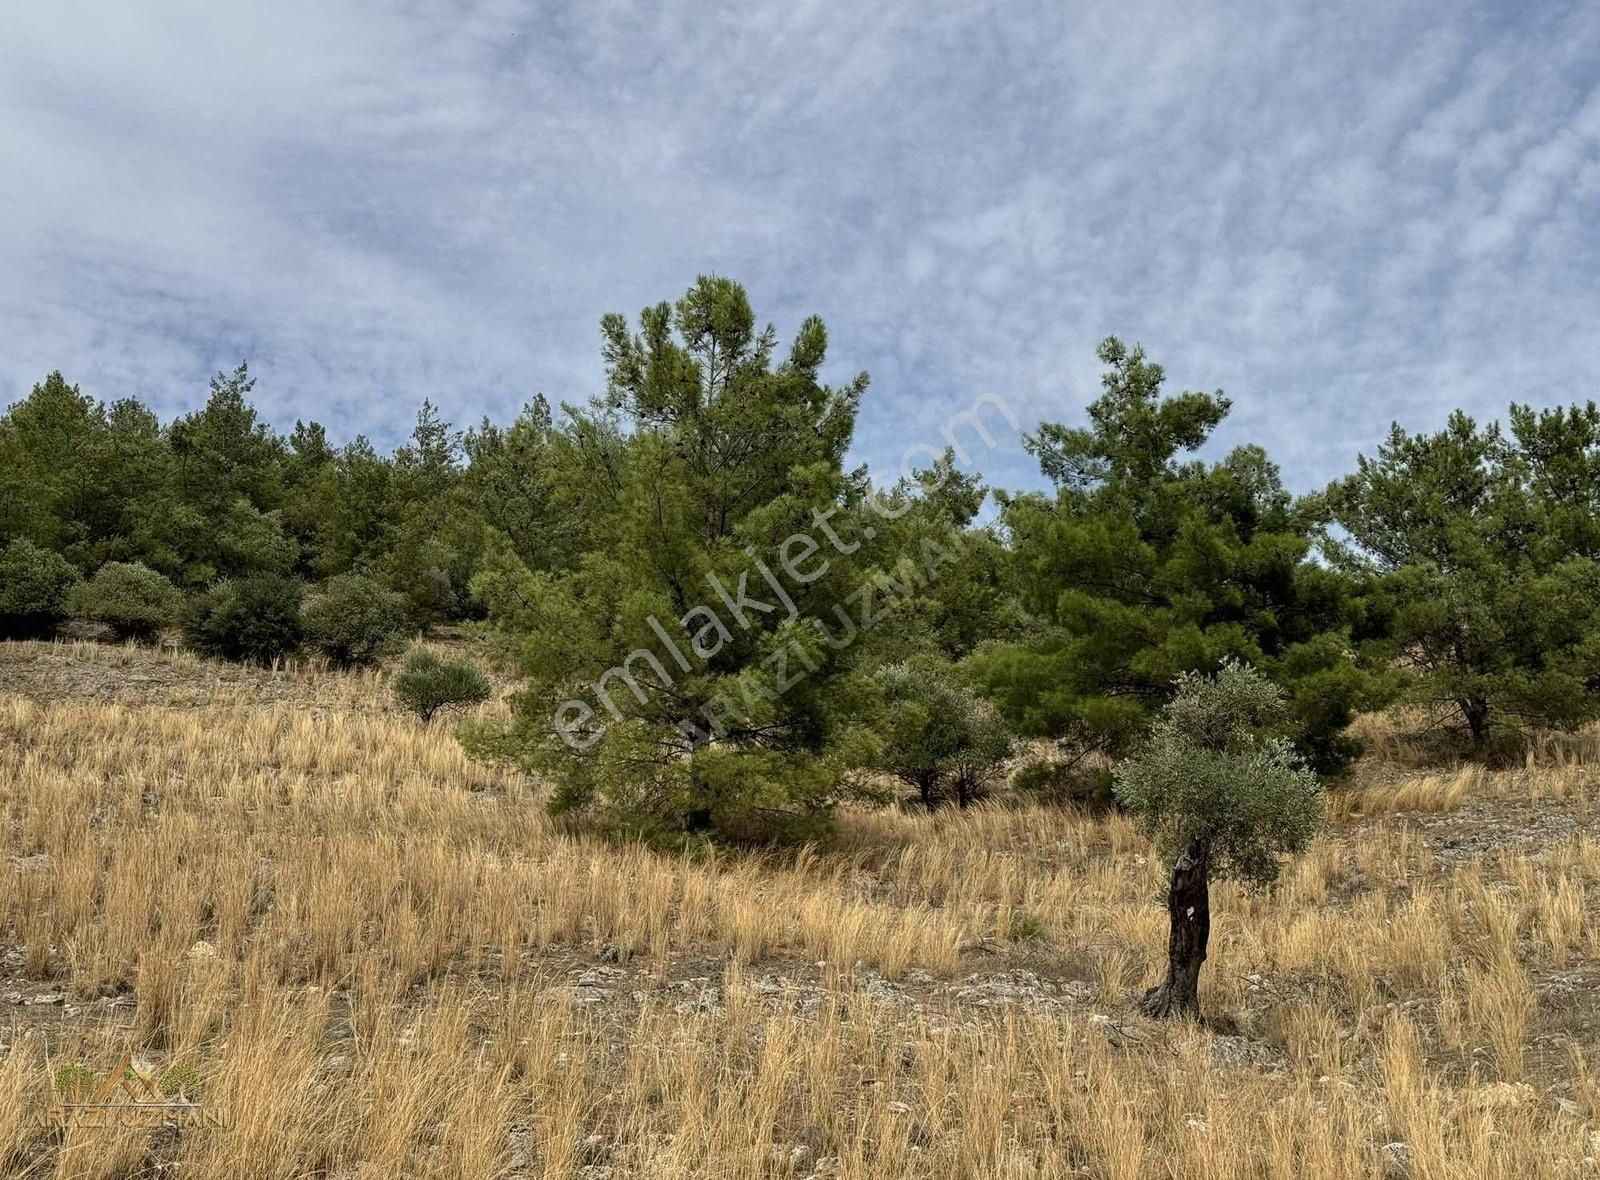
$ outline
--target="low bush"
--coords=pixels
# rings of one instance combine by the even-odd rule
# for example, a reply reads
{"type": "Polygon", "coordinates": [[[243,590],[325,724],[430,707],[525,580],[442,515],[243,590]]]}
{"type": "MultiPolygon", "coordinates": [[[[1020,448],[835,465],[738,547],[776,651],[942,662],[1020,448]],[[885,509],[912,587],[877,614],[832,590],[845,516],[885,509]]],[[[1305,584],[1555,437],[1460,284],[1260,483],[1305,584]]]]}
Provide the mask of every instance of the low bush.
{"type": "Polygon", "coordinates": [[[208,656],[267,664],[297,648],[302,638],[301,607],[302,588],[298,581],[278,574],[262,574],[222,582],[192,599],[184,618],[184,634],[190,646],[208,656]]]}
{"type": "Polygon", "coordinates": [[[471,705],[487,700],[491,694],[491,684],[479,669],[469,661],[444,660],[429,651],[417,651],[408,656],[392,686],[395,696],[427,724],[438,710],[454,705],[471,705]]]}
{"type": "Polygon", "coordinates": [[[1117,808],[1110,769],[1045,757],[1037,757],[1024,762],[1013,772],[1010,783],[1013,790],[1039,801],[1078,807],[1090,812],[1101,812],[1117,808]]]}
{"type": "Polygon", "coordinates": [[[75,586],[67,597],[71,614],[106,627],[117,640],[154,641],[164,628],[176,622],[183,607],[182,594],[166,577],[138,562],[127,563],[113,562],[102,566],[90,579],[75,586]]]}
{"type": "Polygon", "coordinates": [[[0,552],[0,638],[48,638],[68,616],[68,596],[81,579],[77,570],[58,554],[38,547],[26,540],[18,539],[0,552]]]}
{"type": "Polygon", "coordinates": [[[408,628],[407,605],[403,596],[387,589],[363,575],[347,574],[330,579],[319,596],[307,605],[303,613],[304,633],[309,644],[333,662],[343,666],[375,662],[398,648],[408,628]]]}
{"type": "Polygon", "coordinates": [[[930,809],[949,799],[964,807],[986,795],[990,782],[1010,752],[1013,738],[994,707],[977,697],[949,662],[938,656],[924,655],[878,669],[876,679],[883,696],[883,740],[879,769],[917,788],[920,803],[930,809]]]}

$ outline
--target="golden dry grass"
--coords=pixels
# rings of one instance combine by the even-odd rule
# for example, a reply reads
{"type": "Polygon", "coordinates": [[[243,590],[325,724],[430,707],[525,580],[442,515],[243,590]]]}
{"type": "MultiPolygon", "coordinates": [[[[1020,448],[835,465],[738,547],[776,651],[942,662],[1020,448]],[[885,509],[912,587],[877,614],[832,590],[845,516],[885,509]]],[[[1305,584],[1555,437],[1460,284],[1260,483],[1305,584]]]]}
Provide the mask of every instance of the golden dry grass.
{"type": "MultiPolygon", "coordinates": [[[[713,1177],[1513,1177],[1589,1175],[1600,1146],[1593,987],[1600,978],[1600,847],[1589,828],[1590,761],[1570,749],[1512,772],[1386,772],[1330,808],[1333,824],[1270,895],[1218,887],[1202,999],[1213,1028],[1155,1026],[1134,1016],[1130,997],[1156,973],[1165,938],[1161,866],[1130,822],[1040,809],[849,816],[838,846],[787,857],[691,861],[559,835],[545,819],[533,784],[465,759],[449,733],[384,709],[382,678],[296,670],[282,700],[239,686],[182,700],[0,696],[0,853],[5,857],[4,982],[15,1003],[0,1072],[0,1173],[10,1176],[713,1177]],[[73,1061],[104,1069],[129,1047],[150,1063],[194,1062],[229,1127],[172,1132],[39,1129],[55,1067],[73,1061]],[[1514,841],[1494,812],[1478,826],[1484,848],[1444,858],[1435,825],[1529,797],[1573,822],[1514,841]]],[[[187,657],[8,644],[0,660],[105,661],[144,675],[187,657]]]]}

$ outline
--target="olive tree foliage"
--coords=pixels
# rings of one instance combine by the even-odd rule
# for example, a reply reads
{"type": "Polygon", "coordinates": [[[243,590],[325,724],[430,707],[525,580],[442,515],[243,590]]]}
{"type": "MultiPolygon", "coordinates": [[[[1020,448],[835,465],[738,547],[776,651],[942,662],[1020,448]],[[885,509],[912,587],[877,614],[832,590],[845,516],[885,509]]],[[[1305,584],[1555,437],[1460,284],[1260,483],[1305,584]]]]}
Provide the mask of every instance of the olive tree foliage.
{"type": "Polygon", "coordinates": [[[879,768],[917,789],[922,804],[930,809],[951,798],[963,807],[981,797],[1001,763],[1009,756],[1012,742],[1010,731],[992,705],[978,697],[948,662],[937,656],[925,654],[881,667],[874,676],[883,694],[883,711],[879,727],[883,742],[879,768]]]}
{"type": "Polygon", "coordinates": [[[1433,708],[1439,724],[1463,730],[1481,753],[1499,740],[1536,727],[1574,729],[1600,716],[1600,408],[1593,404],[1537,411],[1523,405],[1511,407],[1509,435],[1496,422],[1483,426],[1457,411],[1438,434],[1410,434],[1396,423],[1374,457],[1361,456],[1356,473],[1332,484],[1324,495],[1327,517],[1343,530],[1324,543],[1333,563],[1371,579],[1390,611],[1386,654],[1411,673],[1412,698],[1433,708]]]}
{"type": "Polygon", "coordinates": [[[400,646],[407,629],[407,603],[403,596],[360,574],[343,574],[328,580],[319,596],[307,605],[302,615],[306,640],[330,661],[341,667],[374,663],[400,646]]]}
{"type": "Polygon", "coordinates": [[[1152,1016],[1187,1015],[1198,1011],[1197,981],[1209,938],[1209,882],[1214,878],[1230,878],[1261,886],[1276,880],[1283,856],[1304,851],[1320,822],[1323,792],[1317,775],[1302,763],[1282,729],[1288,717],[1284,693],[1256,669],[1228,660],[1214,677],[1187,672],[1179,677],[1173,699],[1162,709],[1141,749],[1113,771],[1117,801],[1135,815],[1173,865],[1169,897],[1169,964],[1165,980],[1145,995],[1144,1006],[1152,1016]]]}

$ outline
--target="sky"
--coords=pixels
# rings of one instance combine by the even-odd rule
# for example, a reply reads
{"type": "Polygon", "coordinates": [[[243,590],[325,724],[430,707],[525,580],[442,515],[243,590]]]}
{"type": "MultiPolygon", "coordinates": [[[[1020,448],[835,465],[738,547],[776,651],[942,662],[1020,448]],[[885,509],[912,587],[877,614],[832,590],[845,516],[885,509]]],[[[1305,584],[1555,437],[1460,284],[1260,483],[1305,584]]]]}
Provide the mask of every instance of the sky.
{"type": "MultiPolygon", "coordinates": [[[[1078,420],[1099,387],[1095,345],[1110,333],[1143,344],[1175,389],[1224,389],[1235,404],[1214,445],[1265,444],[1292,488],[1308,491],[1345,471],[1398,420],[1411,429],[1436,429],[1453,407],[1494,418],[1513,400],[1551,405],[1600,395],[1600,4],[1462,0],[1063,3],[585,3],[94,0],[0,5],[0,404],[18,399],[52,368],[100,399],[136,395],[167,417],[202,403],[210,374],[248,358],[261,411],[280,428],[314,416],[339,440],[362,431],[386,447],[404,437],[424,396],[458,424],[509,417],[534,394],[580,403],[603,388],[598,317],[677,297],[702,272],[736,277],[782,337],[815,312],[830,325],[829,379],[870,373],[853,456],[885,473],[983,395],[1000,396],[1023,423],[1078,420]]],[[[1022,489],[1042,482],[1013,432],[972,456],[993,485],[1022,489]]]]}

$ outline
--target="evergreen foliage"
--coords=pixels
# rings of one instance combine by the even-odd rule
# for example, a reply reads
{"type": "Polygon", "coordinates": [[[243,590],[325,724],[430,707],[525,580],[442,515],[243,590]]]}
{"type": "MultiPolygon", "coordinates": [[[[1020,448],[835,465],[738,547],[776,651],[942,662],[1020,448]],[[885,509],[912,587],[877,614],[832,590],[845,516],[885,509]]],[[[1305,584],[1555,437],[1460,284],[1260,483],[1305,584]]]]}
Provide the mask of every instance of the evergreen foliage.
{"type": "Polygon", "coordinates": [[[1315,523],[1282,486],[1278,470],[1259,447],[1238,447],[1217,463],[1188,458],[1226,417],[1231,403],[1219,393],[1162,394],[1164,372],[1113,337],[1101,345],[1104,393],[1089,407],[1087,427],[1045,423],[1028,443],[1058,490],[1053,498],[1035,494],[1002,498],[1003,522],[1010,535],[1017,591],[1039,626],[1022,642],[992,645],[975,656],[976,667],[1003,712],[1023,733],[1057,739],[1067,759],[1129,750],[1184,671],[1213,671],[1228,657],[1259,666],[1288,692],[1296,744],[1322,771],[1337,771],[1356,753],[1343,731],[1357,710],[1377,707],[1392,690],[1384,676],[1357,659],[1356,640],[1369,609],[1341,576],[1309,560],[1315,523]]]}
{"type": "Polygon", "coordinates": [[[360,574],[343,574],[329,580],[320,594],[304,607],[303,618],[305,636],[310,645],[334,663],[343,666],[373,663],[399,648],[408,629],[407,604],[403,596],[360,574]]]}
{"type": "MultiPolygon", "coordinates": [[[[614,832],[666,841],[808,839],[825,833],[840,802],[880,799],[865,771],[886,771],[914,784],[927,803],[975,798],[1016,734],[1054,743],[1012,777],[1032,797],[1101,806],[1110,800],[1112,764],[1174,740],[1157,720],[1196,675],[1248,666],[1283,693],[1277,733],[1316,774],[1338,774],[1358,753],[1348,722],[1405,692],[1489,759],[1541,728],[1573,729],[1600,718],[1600,410],[1592,403],[1543,409],[1513,404],[1504,429],[1455,414],[1437,434],[1400,429],[1321,494],[1296,499],[1260,446],[1210,449],[1231,408],[1222,393],[1167,393],[1162,368],[1113,337],[1102,344],[1103,390],[1079,423],[1042,423],[1027,440],[1052,492],[996,495],[998,519],[986,519],[981,477],[956,468],[956,448],[886,489],[845,463],[867,378],[824,380],[828,331],[811,316],[784,346],[731,279],[701,277],[681,299],[601,321],[606,394],[578,407],[534,397],[513,421],[458,430],[425,401],[405,442],[387,454],[362,435],[340,444],[313,420],[279,434],[255,408],[256,381],[245,364],[215,376],[194,411],[165,422],[133,398],[102,404],[53,371],[0,416],[0,637],[49,637],[73,614],[122,638],[152,639],[181,617],[191,647],[224,658],[269,662],[304,642],[338,664],[374,663],[419,630],[479,620],[520,687],[510,718],[467,727],[469,749],[534,770],[552,786],[551,809],[614,832]]],[[[472,677],[422,666],[408,683],[447,683],[471,695],[472,677]]],[[[1233,856],[1221,838],[1190,870],[1209,872],[1233,856]]]]}
{"type": "Polygon", "coordinates": [[[490,682],[475,665],[467,661],[444,660],[430,651],[420,650],[408,655],[393,682],[392,689],[397,699],[414,712],[426,724],[442,708],[475,704],[488,699],[491,694],[490,682]]]}
{"type": "Polygon", "coordinates": [[[0,552],[0,638],[49,638],[68,615],[68,595],[80,579],[77,571],[66,559],[23,538],[18,538],[0,552]]]}
{"type": "Polygon", "coordinates": [[[1325,494],[1328,513],[1345,535],[1327,540],[1334,561],[1357,576],[1372,579],[1389,610],[1383,651],[1412,672],[1412,695],[1469,735],[1478,751],[1486,751],[1498,738],[1537,728],[1574,729],[1600,716],[1600,410],[1593,404],[1541,411],[1513,405],[1509,437],[1495,423],[1483,428],[1460,412],[1437,435],[1409,434],[1396,424],[1374,458],[1360,457],[1356,473],[1332,485],[1325,494]]]}
{"type": "Polygon", "coordinates": [[[566,406],[569,425],[550,439],[552,513],[582,528],[581,550],[565,569],[531,567],[507,538],[490,551],[476,583],[505,652],[528,679],[511,726],[472,735],[473,749],[513,756],[552,780],[557,811],[588,811],[616,830],[658,836],[716,833],[726,838],[805,837],[823,828],[855,769],[872,763],[871,739],[860,719],[871,693],[853,658],[861,608],[848,597],[870,578],[883,545],[873,543],[864,477],[842,467],[866,375],[838,388],[820,381],[828,336],[820,319],[808,318],[784,353],[772,329],[759,330],[743,288],[727,279],[701,278],[679,302],[646,308],[636,335],[619,314],[602,321],[608,394],[584,410],[566,406]]]}
{"type": "Polygon", "coordinates": [[[113,562],[103,566],[87,581],[77,584],[68,595],[68,607],[72,614],[107,628],[115,640],[134,640],[146,643],[154,641],[163,629],[177,622],[183,603],[182,594],[166,577],[140,563],[113,562]]]}
{"type": "Polygon", "coordinates": [[[268,664],[298,648],[302,635],[301,608],[302,586],[297,580],[280,574],[257,574],[221,582],[192,598],[185,610],[183,621],[185,640],[193,649],[217,658],[268,664]]]}

